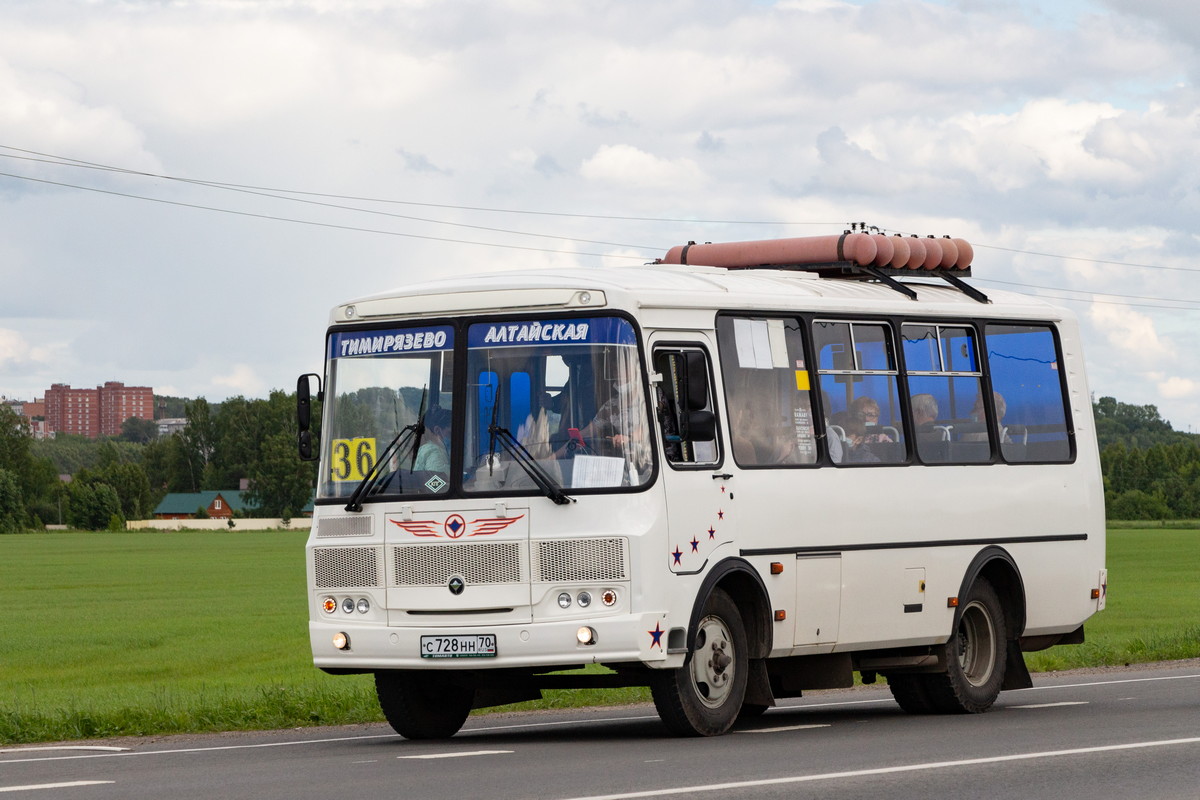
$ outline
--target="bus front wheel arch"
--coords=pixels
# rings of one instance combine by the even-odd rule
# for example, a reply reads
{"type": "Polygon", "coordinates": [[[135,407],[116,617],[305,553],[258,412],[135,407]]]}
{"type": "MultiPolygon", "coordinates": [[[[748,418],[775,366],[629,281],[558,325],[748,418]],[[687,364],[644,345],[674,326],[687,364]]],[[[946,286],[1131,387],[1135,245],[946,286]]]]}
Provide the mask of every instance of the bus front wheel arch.
{"type": "Polygon", "coordinates": [[[672,733],[682,736],[715,736],[727,732],[735,723],[742,708],[749,672],[748,645],[745,625],[738,607],[724,590],[715,587],[709,594],[702,608],[694,633],[694,644],[682,668],[657,674],[651,688],[655,705],[661,719],[672,733]]]}

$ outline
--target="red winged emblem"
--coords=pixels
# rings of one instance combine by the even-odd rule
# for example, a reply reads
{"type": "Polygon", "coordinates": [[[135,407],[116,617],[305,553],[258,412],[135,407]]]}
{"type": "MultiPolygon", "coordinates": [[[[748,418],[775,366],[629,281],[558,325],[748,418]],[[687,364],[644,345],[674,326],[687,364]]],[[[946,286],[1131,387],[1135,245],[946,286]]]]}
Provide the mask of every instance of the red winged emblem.
{"type": "Polygon", "coordinates": [[[433,520],[415,521],[408,521],[392,519],[388,520],[415,537],[432,538],[447,538],[456,539],[462,537],[464,532],[469,537],[493,535],[506,529],[518,520],[523,519],[524,515],[510,518],[481,518],[465,523],[459,515],[452,515],[443,524],[433,520]]]}
{"type": "Polygon", "coordinates": [[[414,536],[423,537],[440,537],[442,533],[438,530],[442,527],[438,523],[431,521],[404,521],[392,519],[392,522],[414,536]]]}
{"type": "Polygon", "coordinates": [[[499,532],[505,529],[524,516],[524,515],[513,518],[489,518],[472,520],[470,524],[470,529],[469,536],[476,536],[491,535],[499,532]]]}

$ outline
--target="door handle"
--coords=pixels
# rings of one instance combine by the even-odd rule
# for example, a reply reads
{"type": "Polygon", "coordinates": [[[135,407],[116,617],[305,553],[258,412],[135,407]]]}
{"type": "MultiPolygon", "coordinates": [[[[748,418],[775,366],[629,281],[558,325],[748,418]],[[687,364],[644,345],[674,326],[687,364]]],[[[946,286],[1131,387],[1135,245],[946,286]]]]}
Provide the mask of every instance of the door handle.
{"type": "Polygon", "coordinates": [[[718,474],[713,474],[712,479],[716,480],[720,479],[723,480],[727,480],[733,477],[732,474],[726,473],[722,473],[718,474]]]}

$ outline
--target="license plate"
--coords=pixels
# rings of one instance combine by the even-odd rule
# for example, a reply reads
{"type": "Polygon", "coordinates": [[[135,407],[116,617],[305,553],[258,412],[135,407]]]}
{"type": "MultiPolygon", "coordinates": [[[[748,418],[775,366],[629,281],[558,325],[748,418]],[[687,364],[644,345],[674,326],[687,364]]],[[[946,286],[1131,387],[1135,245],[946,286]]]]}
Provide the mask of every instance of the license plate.
{"type": "Polygon", "coordinates": [[[420,637],[420,654],[422,658],[494,658],[497,654],[495,634],[476,634],[474,635],[429,635],[420,637]]]}

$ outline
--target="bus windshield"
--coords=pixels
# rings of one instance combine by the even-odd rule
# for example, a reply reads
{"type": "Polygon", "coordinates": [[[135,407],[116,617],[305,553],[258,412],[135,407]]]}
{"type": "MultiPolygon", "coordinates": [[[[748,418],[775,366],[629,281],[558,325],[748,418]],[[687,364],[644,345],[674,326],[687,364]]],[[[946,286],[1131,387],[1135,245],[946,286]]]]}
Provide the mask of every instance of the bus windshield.
{"type": "Polygon", "coordinates": [[[629,321],[614,317],[484,322],[468,326],[464,445],[465,492],[534,491],[546,476],[559,487],[570,489],[637,487],[648,482],[652,473],[651,441],[644,384],[634,329],[629,321]]]}
{"type": "Polygon", "coordinates": [[[347,499],[353,505],[379,498],[446,496],[483,493],[516,494],[542,493],[564,503],[563,491],[644,486],[652,475],[652,441],[636,334],[631,323],[615,316],[562,320],[511,320],[455,326],[443,325],[336,332],[330,336],[322,476],[317,497],[326,500],[347,499]],[[460,384],[455,384],[455,338],[466,334],[467,366],[460,384]]]}
{"type": "Polygon", "coordinates": [[[323,461],[318,498],[348,498],[374,473],[371,494],[443,494],[451,482],[449,447],[452,433],[454,329],[448,325],[341,332],[330,335],[323,461]],[[386,459],[374,470],[380,457],[386,459]]]}

